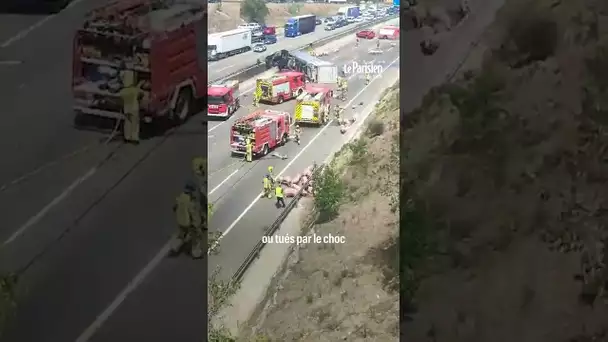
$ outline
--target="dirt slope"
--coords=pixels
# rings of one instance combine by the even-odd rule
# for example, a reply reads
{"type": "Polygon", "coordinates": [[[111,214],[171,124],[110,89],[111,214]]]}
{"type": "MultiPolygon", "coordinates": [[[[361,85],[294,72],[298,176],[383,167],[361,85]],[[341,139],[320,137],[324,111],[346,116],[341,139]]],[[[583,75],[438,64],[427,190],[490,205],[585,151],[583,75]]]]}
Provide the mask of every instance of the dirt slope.
{"type": "Polygon", "coordinates": [[[608,168],[607,102],[608,46],[604,39],[608,7],[605,2],[586,0],[576,2],[539,0],[531,1],[512,0],[499,15],[499,19],[469,62],[471,67],[483,60],[482,70],[463,73],[463,79],[437,89],[427,96],[422,107],[406,116],[402,122],[404,130],[401,155],[402,167],[402,232],[402,261],[407,281],[402,278],[402,299],[407,299],[408,322],[402,329],[403,338],[412,341],[474,341],[511,342],[607,341],[608,318],[608,274],[605,244],[608,239],[608,190],[606,179],[608,168]]]}

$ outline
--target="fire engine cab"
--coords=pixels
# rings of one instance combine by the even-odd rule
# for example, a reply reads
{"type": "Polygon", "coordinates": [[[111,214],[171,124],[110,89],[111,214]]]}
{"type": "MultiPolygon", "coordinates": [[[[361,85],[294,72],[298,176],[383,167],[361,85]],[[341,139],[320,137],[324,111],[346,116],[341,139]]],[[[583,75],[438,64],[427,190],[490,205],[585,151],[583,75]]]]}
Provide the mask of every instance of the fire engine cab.
{"type": "Polygon", "coordinates": [[[265,156],[273,149],[286,143],[290,134],[291,118],[290,113],[286,112],[265,109],[261,109],[237,120],[231,127],[230,138],[231,150],[233,154],[246,154],[246,140],[249,138],[253,146],[253,152],[254,156],[265,156]]]}
{"type": "Polygon", "coordinates": [[[227,118],[236,112],[240,106],[239,91],[239,82],[236,80],[231,80],[221,84],[216,84],[208,86],[208,105],[207,112],[208,116],[214,116],[227,118]]]}
{"type": "Polygon", "coordinates": [[[302,92],[305,85],[305,76],[302,72],[294,71],[283,71],[269,77],[261,79],[257,79],[256,86],[256,94],[261,101],[267,102],[275,104],[294,98],[302,92]]]}
{"type": "Polygon", "coordinates": [[[294,114],[296,124],[297,123],[302,123],[318,125],[325,125],[330,113],[331,100],[333,96],[333,92],[331,88],[309,83],[306,87],[304,92],[296,98],[296,104],[294,114]]]}

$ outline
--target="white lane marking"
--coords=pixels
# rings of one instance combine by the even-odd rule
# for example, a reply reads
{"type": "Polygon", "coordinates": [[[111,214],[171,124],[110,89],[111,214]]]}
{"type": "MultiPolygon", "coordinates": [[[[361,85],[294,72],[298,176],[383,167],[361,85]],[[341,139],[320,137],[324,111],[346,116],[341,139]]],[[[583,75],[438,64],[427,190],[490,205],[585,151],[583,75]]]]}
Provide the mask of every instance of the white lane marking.
{"type": "Polygon", "coordinates": [[[218,73],[216,72],[220,72],[227,69],[234,67],[234,64],[230,64],[232,65],[229,65],[225,67],[215,70],[214,71],[214,72],[218,73]]]}
{"type": "MultiPolygon", "coordinates": [[[[16,42],[26,37],[30,33],[36,29],[40,27],[58,15],[59,14],[54,14],[46,17],[36,22],[32,25],[22,30],[12,37],[3,42],[0,46],[0,48],[6,48],[16,42]]],[[[66,9],[70,8],[85,0],[73,0],[66,8],[66,9]]]]}
{"type": "Polygon", "coordinates": [[[22,39],[31,32],[44,24],[56,16],[54,15],[50,15],[38,21],[32,25],[19,32],[14,36],[8,39],[0,45],[1,48],[5,48],[18,41],[22,39]]]}
{"type": "Polygon", "coordinates": [[[73,7],[83,1],[85,0],[74,0],[69,3],[69,4],[66,8],[66,9],[69,8],[73,7]]]}
{"type": "Polygon", "coordinates": [[[240,170],[238,169],[236,169],[228,176],[223,180],[214,188],[209,192],[209,195],[213,194],[216,191],[224,184],[233,176],[240,170]]]}
{"type": "Polygon", "coordinates": [[[173,240],[172,238],[165,244],[159,252],[133,279],[119,294],[112,302],[81,335],[77,338],[76,342],[88,342],[124,301],[146,278],[170,251],[173,240]]]}
{"type": "MultiPolygon", "coordinates": [[[[210,249],[211,251],[216,247],[220,240],[232,230],[255,204],[259,201],[263,194],[262,192],[255,197],[255,198],[235,220],[218,238],[214,244],[210,249]]],[[[280,177],[295,162],[314,142],[317,138],[321,136],[326,129],[330,126],[333,121],[334,120],[330,120],[327,125],[324,126],[300,151],[292,160],[285,166],[281,172],[277,174],[277,177],[280,177]]],[[[371,79],[370,83],[364,86],[348,103],[344,105],[345,108],[349,107],[371,84],[383,74],[379,73],[371,79]]],[[[399,60],[399,56],[391,62],[388,66],[386,70],[389,68],[399,60]]]]}
{"type": "MultiPolygon", "coordinates": [[[[173,238],[168,241],[154,257],[129,283],[126,287],[96,319],[78,338],[75,342],[88,342],[108,319],[119,307],[125,300],[145,279],[160,263],[170,250],[173,240],[173,238]]],[[[278,175],[282,175],[299,157],[331,124],[334,120],[330,120],[327,125],[322,128],[312,139],[288,164],[278,175]]],[[[261,192],[256,198],[237,219],[218,239],[218,241],[232,229],[261,197],[261,192]]],[[[358,93],[354,97],[346,106],[350,104],[372,84],[381,74],[379,74],[373,78],[371,82],[367,85],[358,93]]],[[[390,66],[399,60],[399,57],[389,64],[390,66]]]]}
{"type": "Polygon", "coordinates": [[[33,216],[24,224],[13,233],[3,244],[5,246],[13,242],[27,230],[36,224],[54,207],[65,199],[71,192],[88,179],[96,173],[97,168],[92,168],[85,174],[77,179],[60,194],[56,197],[41,210],[37,214],[33,216]]]}

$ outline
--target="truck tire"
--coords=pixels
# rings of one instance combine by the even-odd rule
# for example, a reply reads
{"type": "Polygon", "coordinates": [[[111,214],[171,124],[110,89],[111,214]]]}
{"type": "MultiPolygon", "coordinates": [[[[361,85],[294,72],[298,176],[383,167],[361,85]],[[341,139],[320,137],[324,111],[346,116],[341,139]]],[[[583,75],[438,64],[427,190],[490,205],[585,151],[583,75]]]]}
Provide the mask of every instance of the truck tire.
{"type": "Polygon", "coordinates": [[[283,96],[279,96],[278,99],[278,104],[282,104],[284,101],[283,96]]]}
{"type": "Polygon", "coordinates": [[[288,137],[287,134],[283,134],[281,141],[281,146],[285,145],[288,141],[288,137]]]}
{"type": "Polygon", "coordinates": [[[262,156],[264,156],[268,155],[269,151],[269,149],[268,144],[265,144],[262,151],[262,156]]]}
{"type": "Polygon", "coordinates": [[[193,98],[192,91],[189,87],[185,87],[180,90],[175,106],[173,113],[173,117],[177,122],[181,123],[188,119],[192,112],[193,98]]]}

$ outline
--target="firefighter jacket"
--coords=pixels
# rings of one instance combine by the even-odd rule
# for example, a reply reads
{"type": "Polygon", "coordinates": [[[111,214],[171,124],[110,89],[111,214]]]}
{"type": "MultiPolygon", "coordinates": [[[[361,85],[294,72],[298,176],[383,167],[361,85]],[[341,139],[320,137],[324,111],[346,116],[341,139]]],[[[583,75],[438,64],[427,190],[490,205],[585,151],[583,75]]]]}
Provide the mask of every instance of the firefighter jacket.
{"type": "Polygon", "coordinates": [[[275,196],[278,198],[283,198],[284,196],[282,187],[280,185],[275,188],[275,196]]]}
{"type": "Polygon", "coordinates": [[[202,225],[200,212],[198,212],[198,206],[193,200],[192,196],[187,193],[181,193],[176,199],[176,203],[174,209],[176,215],[177,225],[184,227],[194,227],[198,228],[202,225]]]}
{"type": "Polygon", "coordinates": [[[264,189],[271,189],[271,183],[268,177],[264,177],[263,182],[264,189]]]}

